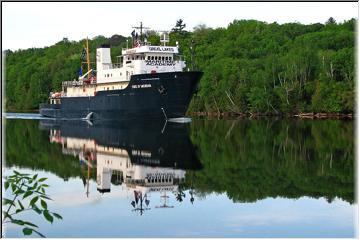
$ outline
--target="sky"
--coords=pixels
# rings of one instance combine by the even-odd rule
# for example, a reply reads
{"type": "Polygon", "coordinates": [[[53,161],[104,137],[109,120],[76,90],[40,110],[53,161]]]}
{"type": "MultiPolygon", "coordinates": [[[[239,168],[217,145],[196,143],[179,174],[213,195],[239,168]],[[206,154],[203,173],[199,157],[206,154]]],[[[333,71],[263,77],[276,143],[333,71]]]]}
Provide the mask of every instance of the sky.
{"type": "Polygon", "coordinates": [[[99,35],[110,37],[115,34],[129,36],[132,30],[131,26],[137,26],[140,22],[154,30],[171,30],[175,25],[177,19],[183,19],[186,24],[185,30],[191,31],[196,25],[203,24],[211,28],[225,27],[235,19],[254,19],[270,23],[275,22],[279,23],[298,22],[305,24],[316,23],[324,23],[332,16],[338,23],[353,18],[358,19],[358,2],[319,2],[315,3],[307,2],[284,3],[280,2],[270,3],[241,2],[211,3],[178,2],[168,3],[159,2],[155,3],[114,2],[100,3],[89,2],[81,3],[62,2],[48,3],[39,2],[35,3],[4,2],[2,6],[2,50],[9,49],[13,50],[50,46],[60,41],[65,37],[71,40],[78,41],[87,37],[92,38],[99,35]]]}

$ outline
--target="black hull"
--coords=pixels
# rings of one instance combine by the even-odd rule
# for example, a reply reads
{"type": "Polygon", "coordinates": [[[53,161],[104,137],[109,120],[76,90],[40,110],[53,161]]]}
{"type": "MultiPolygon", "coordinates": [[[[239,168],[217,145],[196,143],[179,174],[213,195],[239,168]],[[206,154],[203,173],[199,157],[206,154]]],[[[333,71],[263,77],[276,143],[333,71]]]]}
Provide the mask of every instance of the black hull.
{"type": "Polygon", "coordinates": [[[162,121],[145,121],[141,120],[119,121],[110,121],[100,122],[94,121],[91,126],[85,121],[53,120],[40,120],[40,128],[44,130],[56,129],[60,131],[61,137],[65,137],[81,139],[91,139],[98,145],[113,148],[120,148],[126,150],[130,158],[132,164],[156,167],[163,167],[187,170],[200,170],[202,166],[196,154],[196,150],[190,139],[187,124],[181,124],[162,121]],[[133,153],[139,151],[146,151],[151,153],[151,156],[144,156],[134,155],[133,153]]]}
{"type": "Polygon", "coordinates": [[[95,97],[65,97],[61,99],[61,104],[40,104],[40,115],[52,118],[84,118],[89,115],[94,119],[120,119],[144,117],[149,118],[173,118],[184,117],[192,97],[197,87],[197,85],[203,73],[196,71],[190,72],[175,72],[133,75],[128,86],[122,90],[116,90],[98,91],[95,97]],[[147,88],[143,88],[144,84],[147,88]]]}

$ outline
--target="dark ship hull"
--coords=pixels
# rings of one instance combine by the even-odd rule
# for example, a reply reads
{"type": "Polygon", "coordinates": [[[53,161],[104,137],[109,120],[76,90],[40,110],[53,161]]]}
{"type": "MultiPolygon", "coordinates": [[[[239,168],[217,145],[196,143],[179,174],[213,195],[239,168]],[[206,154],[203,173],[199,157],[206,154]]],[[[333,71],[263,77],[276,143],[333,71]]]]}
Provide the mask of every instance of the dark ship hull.
{"type": "Polygon", "coordinates": [[[196,154],[196,150],[190,139],[188,125],[163,121],[124,120],[122,121],[94,121],[91,126],[85,121],[53,120],[40,120],[40,128],[44,130],[60,130],[61,137],[75,138],[80,139],[90,139],[99,146],[104,146],[108,148],[120,148],[126,150],[130,158],[132,164],[155,167],[163,167],[187,170],[198,170],[202,168],[202,165],[196,154]],[[148,157],[138,153],[145,151],[151,153],[148,157]]]}
{"type": "Polygon", "coordinates": [[[184,117],[192,97],[197,87],[197,85],[203,73],[198,71],[193,71],[189,72],[174,72],[132,75],[129,84],[125,89],[119,90],[108,90],[98,91],[95,96],[87,97],[65,97],[61,98],[61,104],[40,104],[40,115],[52,118],[78,118],[107,119],[111,120],[116,119],[136,118],[140,117],[153,118],[175,118],[184,117]]]}

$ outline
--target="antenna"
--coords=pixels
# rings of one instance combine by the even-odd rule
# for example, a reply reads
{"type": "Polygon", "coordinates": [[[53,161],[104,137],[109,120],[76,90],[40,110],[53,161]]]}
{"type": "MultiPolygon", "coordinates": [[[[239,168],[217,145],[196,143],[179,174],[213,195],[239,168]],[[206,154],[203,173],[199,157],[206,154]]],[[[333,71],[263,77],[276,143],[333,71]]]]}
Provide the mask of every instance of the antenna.
{"type": "Polygon", "coordinates": [[[143,33],[143,29],[151,29],[148,27],[144,27],[142,22],[140,22],[140,26],[132,26],[132,28],[136,29],[140,29],[140,39],[142,40],[143,33]]]}
{"type": "Polygon", "coordinates": [[[160,38],[160,42],[164,44],[162,45],[165,46],[167,45],[165,44],[169,42],[169,35],[168,31],[161,31],[160,38]]]}
{"type": "Polygon", "coordinates": [[[174,208],[174,206],[167,205],[167,199],[170,197],[166,195],[166,191],[165,190],[164,195],[161,195],[160,198],[163,199],[163,204],[159,206],[154,207],[156,208],[174,208]]]}

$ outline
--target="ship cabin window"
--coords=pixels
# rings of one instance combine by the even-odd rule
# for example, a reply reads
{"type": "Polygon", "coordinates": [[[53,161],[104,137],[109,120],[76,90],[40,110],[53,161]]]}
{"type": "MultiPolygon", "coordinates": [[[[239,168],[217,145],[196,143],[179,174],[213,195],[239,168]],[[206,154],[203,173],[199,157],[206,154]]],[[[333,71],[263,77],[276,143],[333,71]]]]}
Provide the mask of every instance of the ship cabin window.
{"type": "Polygon", "coordinates": [[[151,60],[154,60],[154,56],[151,56],[151,60]]]}
{"type": "Polygon", "coordinates": [[[159,57],[155,56],[155,60],[158,60],[158,58],[159,57]]]}
{"type": "Polygon", "coordinates": [[[149,57],[148,55],[147,60],[150,60],[150,56],[149,57]]]}
{"type": "Polygon", "coordinates": [[[165,59],[164,55],[163,57],[162,55],[162,61],[166,60],[165,59]]]}

